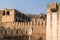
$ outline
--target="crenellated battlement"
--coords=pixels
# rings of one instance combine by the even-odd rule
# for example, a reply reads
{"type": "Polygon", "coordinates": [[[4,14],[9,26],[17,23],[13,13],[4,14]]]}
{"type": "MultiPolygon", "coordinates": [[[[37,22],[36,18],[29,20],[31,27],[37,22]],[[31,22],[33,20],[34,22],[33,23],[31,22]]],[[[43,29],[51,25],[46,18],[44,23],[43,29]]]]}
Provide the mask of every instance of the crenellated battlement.
{"type": "Polygon", "coordinates": [[[29,22],[2,22],[0,23],[1,25],[0,26],[6,26],[6,28],[9,27],[13,28],[14,27],[18,28],[21,27],[31,27],[40,26],[44,26],[45,28],[45,21],[31,21],[29,22]]]}
{"type": "Polygon", "coordinates": [[[55,3],[57,2],[52,2],[52,3],[47,5],[47,12],[56,12],[60,11],[60,4],[55,3]]]}
{"type": "MultiPolygon", "coordinates": [[[[33,37],[33,40],[35,40],[35,38],[34,37],[36,37],[36,34],[39,40],[39,37],[42,37],[43,38],[43,40],[45,40],[45,32],[46,31],[45,28],[46,28],[46,15],[42,13],[40,13],[39,15],[31,15],[29,14],[27,15],[27,14],[26,15],[20,12],[18,10],[15,9],[7,9],[7,8],[3,10],[0,10],[0,35],[1,35],[1,38],[2,36],[4,37],[4,36],[7,36],[8,35],[10,37],[10,36],[14,36],[15,37],[15,36],[21,36],[22,35],[24,36],[24,35],[31,35],[33,37]],[[2,32],[2,31],[4,31],[2,32]],[[3,36],[3,35],[5,35],[3,36]],[[39,35],[38,35],[39,34],[39,35]],[[32,35],[33,35],[33,36],[32,35]]],[[[3,39],[3,38],[2,38],[3,39]]],[[[37,39],[37,38],[36,39],[37,39]]]]}

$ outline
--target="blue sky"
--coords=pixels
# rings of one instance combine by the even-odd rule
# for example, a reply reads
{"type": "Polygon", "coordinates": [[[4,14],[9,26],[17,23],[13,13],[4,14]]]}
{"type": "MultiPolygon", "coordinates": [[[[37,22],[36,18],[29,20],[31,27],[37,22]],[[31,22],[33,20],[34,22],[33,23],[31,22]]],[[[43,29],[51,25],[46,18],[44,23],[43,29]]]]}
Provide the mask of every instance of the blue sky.
{"type": "Polygon", "coordinates": [[[42,13],[46,13],[46,8],[47,4],[51,4],[49,3],[54,2],[60,3],[60,1],[58,0],[0,0],[0,9],[9,8],[17,9],[18,10],[23,13],[24,13],[37,14],[42,13]]]}

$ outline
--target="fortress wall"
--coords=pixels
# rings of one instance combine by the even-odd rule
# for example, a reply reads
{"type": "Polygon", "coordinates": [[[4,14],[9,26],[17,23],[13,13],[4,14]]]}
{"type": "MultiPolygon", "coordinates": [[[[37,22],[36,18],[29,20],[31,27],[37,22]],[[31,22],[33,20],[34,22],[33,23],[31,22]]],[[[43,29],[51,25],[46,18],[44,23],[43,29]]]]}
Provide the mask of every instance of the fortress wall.
{"type": "Polygon", "coordinates": [[[58,12],[58,25],[57,30],[58,28],[57,32],[58,30],[58,40],[60,40],[60,12],[58,12]]]}
{"type": "Polygon", "coordinates": [[[57,15],[58,17],[57,12],[53,12],[55,13],[52,13],[52,40],[57,40],[57,29],[58,27],[57,22],[58,24],[57,19],[57,15]]]}
{"type": "Polygon", "coordinates": [[[39,21],[41,22],[36,21],[32,22],[32,21],[28,22],[2,22],[0,23],[1,25],[0,26],[5,26],[6,28],[9,27],[13,27],[11,28],[16,27],[16,28],[23,27],[21,28],[28,27],[33,27],[44,26],[45,28],[45,21],[39,21]]]}
{"type": "MultiPolygon", "coordinates": [[[[46,21],[45,21],[45,17],[42,17],[40,18],[40,14],[39,17],[36,18],[32,18],[31,21],[28,22],[25,22],[25,21],[24,22],[20,22],[15,19],[16,17],[15,16],[16,15],[15,12],[13,12],[15,10],[11,11],[11,15],[7,15],[5,16],[5,15],[4,16],[1,16],[1,19],[3,19],[4,22],[2,22],[2,20],[1,20],[1,22],[0,22],[0,27],[2,27],[5,28],[6,31],[10,30],[8,28],[10,28],[13,31],[14,35],[19,28],[21,28],[24,33],[26,33],[28,31],[28,28],[30,29],[31,28],[32,29],[32,36],[34,40],[38,40],[41,37],[43,40],[45,40],[45,36],[46,36],[46,29],[45,29],[46,28],[46,21]],[[14,32],[14,28],[17,29],[17,30],[15,30],[15,32],[14,32]],[[9,17],[11,17],[11,20],[10,19],[9,17]],[[4,19],[6,20],[4,21],[4,19]],[[12,15],[12,17],[11,16],[12,15]],[[12,18],[12,17],[14,17],[12,18]],[[11,20],[13,20],[11,21],[11,20]],[[12,14],[13,13],[13,14],[12,14]],[[9,19],[8,18],[9,18],[9,19]],[[14,19],[13,19],[14,18],[14,19]]],[[[7,32],[7,34],[11,34],[11,31],[9,33],[7,32]]],[[[19,14],[17,14],[17,18],[19,14]]],[[[9,9],[5,11],[8,11],[9,9]]],[[[10,11],[9,11],[10,12],[10,11]]],[[[24,16],[24,15],[23,15],[24,16]]]]}

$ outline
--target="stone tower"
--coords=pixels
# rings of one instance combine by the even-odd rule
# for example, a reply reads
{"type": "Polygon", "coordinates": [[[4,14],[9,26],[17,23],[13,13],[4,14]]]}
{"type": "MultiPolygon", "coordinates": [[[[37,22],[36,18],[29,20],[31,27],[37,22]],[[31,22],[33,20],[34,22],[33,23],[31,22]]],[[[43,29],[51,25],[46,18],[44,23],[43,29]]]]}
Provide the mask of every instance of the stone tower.
{"type": "Polygon", "coordinates": [[[10,10],[6,8],[2,10],[1,11],[1,15],[2,13],[1,18],[2,16],[1,22],[13,22],[14,20],[14,11],[15,10],[11,9],[10,10]]]}
{"type": "Polygon", "coordinates": [[[29,18],[27,16],[15,9],[10,9],[4,8],[6,9],[0,10],[0,22],[19,22],[23,21],[24,22],[25,21],[29,21],[29,18]]]}
{"type": "Polygon", "coordinates": [[[58,4],[54,2],[48,5],[47,6],[47,19],[46,32],[46,40],[60,40],[60,4],[58,4]]]}

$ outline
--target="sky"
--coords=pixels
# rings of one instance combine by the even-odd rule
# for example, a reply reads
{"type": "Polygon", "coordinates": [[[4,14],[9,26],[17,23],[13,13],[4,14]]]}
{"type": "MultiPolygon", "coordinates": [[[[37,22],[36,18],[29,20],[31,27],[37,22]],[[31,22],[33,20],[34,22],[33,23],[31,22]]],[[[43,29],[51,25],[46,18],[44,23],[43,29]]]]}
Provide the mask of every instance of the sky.
{"type": "Polygon", "coordinates": [[[38,14],[42,13],[46,14],[46,10],[47,4],[49,4],[53,2],[60,3],[60,1],[58,0],[0,0],[0,10],[5,8],[12,9],[10,8],[15,9],[16,9],[21,12],[27,14],[25,13],[32,14],[38,14]]]}

